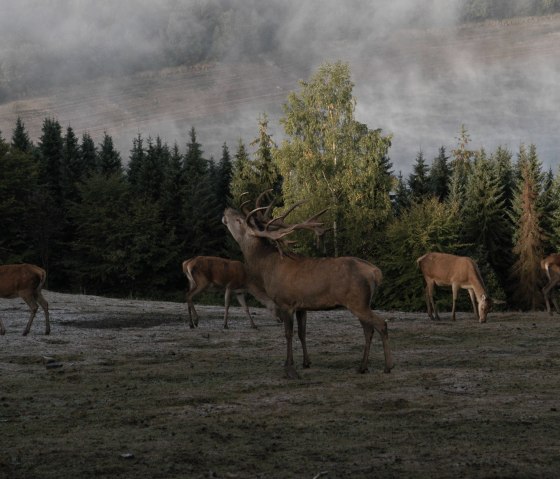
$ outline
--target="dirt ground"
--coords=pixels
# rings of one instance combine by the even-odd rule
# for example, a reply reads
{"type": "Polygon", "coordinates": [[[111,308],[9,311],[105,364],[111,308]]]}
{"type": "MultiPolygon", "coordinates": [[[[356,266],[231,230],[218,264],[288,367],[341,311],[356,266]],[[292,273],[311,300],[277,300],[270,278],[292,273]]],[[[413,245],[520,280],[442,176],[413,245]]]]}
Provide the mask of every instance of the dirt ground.
{"type": "Polygon", "coordinates": [[[52,335],[44,336],[44,316],[39,312],[29,336],[21,336],[28,315],[21,300],[1,300],[0,313],[8,332],[0,340],[0,477],[13,479],[110,477],[115,478],[223,478],[498,477],[557,478],[560,470],[560,318],[540,313],[492,313],[487,324],[478,324],[471,313],[461,313],[455,323],[445,313],[441,322],[430,321],[425,314],[380,311],[389,324],[395,367],[391,374],[383,374],[383,354],[379,336],[373,338],[369,374],[357,374],[364,338],[359,322],[346,311],[309,314],[308,341],[312,367],[302,370],[300,341],[293,341],[300,380],[285,379],[283,372],[285,345],[283,329],[264,309],[251,308],[259,330],[252,330],[240,307],[231,310],[230,330],[222,330],[222,307],[199,306],[200,324],[197,330],[188,329],[184,304],[110,299],[91,296],[67,295],[46,291],[52,314],[52,335]]]}

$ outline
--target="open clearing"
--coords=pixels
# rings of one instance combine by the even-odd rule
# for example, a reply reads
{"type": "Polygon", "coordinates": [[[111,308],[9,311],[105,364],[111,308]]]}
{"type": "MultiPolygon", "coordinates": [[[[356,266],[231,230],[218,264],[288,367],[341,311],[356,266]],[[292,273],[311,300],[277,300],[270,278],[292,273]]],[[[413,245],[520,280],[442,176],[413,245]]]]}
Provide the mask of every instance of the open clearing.
{"type": "Polygon", "coordinates": [[[560,319],[541,313],[490,313],[488,324],[478,324],[471,313],[461,313],[456,321],[430,321],[424,313],[379,312],[390,322],[390,339],[396,366],[391,374],[384,374],[381,341],[375,335],[370,358],[370,373],[361,375],[356,372],[364,343],[360,323],[345,310],[309,314],[308,343],[313,367],[303,370],[299,340],[294,341],[299,381],[283,378],[285,347],[283,328],[265,310],[252,308],[259,330],[252,330],[240,307],[231,309],[230,330],[222,330],[222,307],[199,306],[200,326],[195,330],[188,329],[184,304],[111,299],[46,292],[53,318],[51,336],[44,336],[44,318],[39,312],[29,336],[21,337],[29,313],[21,300],[0,301],[0,314],[8,331],[0,340],[0,478],[118,477],[123,478],[154,478],[419,477],[557,477],[560,466],[560,353],[559,349],[560,319]]]}

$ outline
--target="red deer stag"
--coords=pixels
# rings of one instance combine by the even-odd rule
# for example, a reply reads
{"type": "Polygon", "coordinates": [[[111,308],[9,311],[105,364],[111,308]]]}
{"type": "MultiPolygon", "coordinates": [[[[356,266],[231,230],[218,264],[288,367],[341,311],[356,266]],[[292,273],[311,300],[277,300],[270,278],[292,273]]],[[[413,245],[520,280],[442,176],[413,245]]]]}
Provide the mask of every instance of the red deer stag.
{"type": "Polygon", "coordinates": [[[453,298],[452,309],[452,319],[455,320],[456,299],[460,288],[467,289],[473,306],[474,314],[481,324],[486,322],[487,316],[492,307],[493,301],[487,294],[478,266],[471,258],[436,252],[431,252],[417,259],[418,264],[424,277],[426,285],[425,292],[429,318],[434,320],[433,313],[436,319],[440,320],[433,298],[435,285],[440,286],[451,286],[453,298]]]}
{"type": "Polygon", "coordinates": [[[365,346],[359,372],[367,372],[370,346],[374,330],[379,332],[383,343],[386,374],[394,367],[389,345],[387,323],[371,310],[370,304],[374,290],[382,280],[381,271],[374,265],[358,258],[348,257],[309,258],[283,251],[288,242],[284,238],[297,230],[304,229],[313,231],[320,236],[325,230],[317,219],[324,211],[299,224],[284,224],[285,217],[300,203],[295,205],[279,218],[270,218],[273,203],[264,208],[259,206],[264,192],[257,201],[257,208],[252,211],[244,210],[244,214],[231,208],[226,209],[222,220],[242,250],[248,277],[275,303],[278,313],[284,324],[287,347],[285,367],[287,378],[299,377],[294,367],[292,345],[294,312],[298,323],[298,335],[302,344],[304,368],[311,367],[306,345],[306,311],[331,309],[341,306],[351,311],[361,322],[365,337],[365,346]]]}
{"type": "MultiPolygon", "coordinates": [[[[46,271],[37,266],[29,264],[0,265],[0,298],[13,298],[20,297],[25,301],[31,310],[31,314],[26,327],[23,333],[25,337],[29,332],[39,304],[44,311],[46,324],[45,335],[50,334],[50,327],[48,307],[48,303],[42,295],[41,291],[46,279],[46,271]]],[[[0,318],[0,335],[5,335],[5,328],[0,318]]]]}
{"type": "Polygon", "coordinates": [[[245,300],[245,294],[248,290],[247,281],[244,265],[240,261],[230,260],[218,257],[206,256],[198,256],[187,260],[182,263],[183,271],[187,278],[189,283],[189,289],[187,293],[187,299],[190,323],[191,328],[198,326],[198,315],[194,307],[193,301],[193,297],[209,288],[216,288],[225,289],[225,302],[224,329],[228,329],[228,314],[231,292],[235,294],[239,303],[244,309],[250,321],[252,328],[257,328],[251,316],[245,300]]]}
{"type": "Polygon", "coordinates": [[[551,316],[553,313],[550,306],[550,298],[552,301],[556,312],[560,314],[560,309],[556,299],[552,294],[553,290],[560,282],[560,254],[552,254],[541,260],[541,267],[544,271],[549,282],[544,286],[542,290],[546,304],[547,311],[551,316]]]}

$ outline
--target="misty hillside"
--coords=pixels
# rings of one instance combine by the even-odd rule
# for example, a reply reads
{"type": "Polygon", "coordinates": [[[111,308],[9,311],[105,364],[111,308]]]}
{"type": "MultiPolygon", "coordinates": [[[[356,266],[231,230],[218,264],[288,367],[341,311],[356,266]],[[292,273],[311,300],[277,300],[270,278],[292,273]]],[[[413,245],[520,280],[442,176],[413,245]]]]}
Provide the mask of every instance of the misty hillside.
{"type": "MultiPolygon", "coordinates": [[[[34,141],[38,138],[44,117],[56,117],[63,126],[71,125],[78,134],[87,130],[97,141],[105,131],[111,135],[126,159],[134,135],[161,136],[166,142],[184,144],[191,126],[195,126],[207,157],[218,156],[223,142],[234,147],[239,138],[250,142],[257,134],[257,117],[265,112],[271,120],[271,132],[278,142],[283,134],[278,122],[288,91],[298,89],[298,80],[306,79],[322,62],[340,60],[349,62],[355,84],[358,118],[372,128],[380,128],[394,136],[391,157],[396,169],[407,170],[419,149],[431,160],[440,146],[453,147],[461,124],[467,125],[475,148],[504,145],[514,151],[523,143],[535,143],[546,166],[554,165],[558,155],[555,139],[560,126],[557,111],[560,74],[560,14],[457,24],[457,10],[427,9],[430,16],[420,19],[411,2],[401,0],[366,21],[358,11],[340,10],[335,19],[312,15],[311,3],[296,10],[276,9],[278,16],[267,20],[270,10],[256,7],[252,14],[246,8],[230,19],[233,25],[247,19],[247,35],[233,38],[230,50],[221,42],[222,55],[208,52],[186,58],[163,56],[144,40],[135,50],[135,66],[119,69],[112,65],[89,75],[57,71],[71,76],[59,82],[52,72],[22,91],[5,94],[0,107],[0,131],[8,139],[18,117],[22,118],[34,141]]],[[[185,27],[179,16],[172,22],[166,17],[166,33],[185,27]]],[[[126,63],[126,43],[114,46],[115,58],[126,63]]],[[[128,46],[138,43],[133,26],[128,25],[128,46]]],[[[68,40],[76,29],[66,26],[58,41],[68,40]]],[[[65,65],[63,43],[52,42],[60,50],[58,65],[65,65]]],[[[201,10],[199,18],[208,19],[209,7],[201,10]]],[[[70,52],[70,65],[80,65],[70,52]]],[[[208,2],[215,10],[222,2],[208,2]]],[[[88,33],[81,33],[78,40],[85,41],[88,33]]],[[[109,17],[109,3],[102,2],[109,17]]],[[[178,6],[194,2],[176,2],[178,6]]],[[[218,49],[216,41],[208,44],[218,49]]]]}

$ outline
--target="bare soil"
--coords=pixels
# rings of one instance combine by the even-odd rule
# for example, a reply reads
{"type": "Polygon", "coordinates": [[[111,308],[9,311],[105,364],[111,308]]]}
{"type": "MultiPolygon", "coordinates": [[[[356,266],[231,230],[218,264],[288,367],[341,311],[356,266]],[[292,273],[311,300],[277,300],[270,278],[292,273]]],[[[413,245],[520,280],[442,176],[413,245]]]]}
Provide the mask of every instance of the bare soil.
{"type": "Polygon", "coordinates": [[[369,374],[357,374],[364,338],[359,322],[346,311],[310,313],[308,323],[308,343],[313,366],[302,370],[299,340],[294,342],[300,380],[285,379],[283,372],[285,345],[283,328],[265,310],[252,308],[259,330],[252,330],[241,308],[232,308],[230,330],[222,330],[222,307],[199,306],[200,326],[192,331],[185,322],[186,310],[184,304],[127,300],[46,292],[52,315],[52,334],[45,337],[43,314],[38,314],[29,336],[21,336],[27,317],[26,307],[20,300],[1,301],[0,312],[8,332],[0,340],[0,478],[187,478],[210,477],[227,478],[490,477],[557,477],[560,466],[560,381],[560,319],[541,313],[492,313],[487,324],[478,324],[471,313],[461,313],[456,321],[430,321],[425,314],[380,311],[390,324],[390,338],[396,366],[391,374],[384,374],[381,342],[377,335],[372,346],[369,374]]]}

